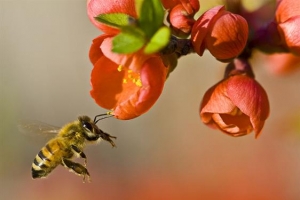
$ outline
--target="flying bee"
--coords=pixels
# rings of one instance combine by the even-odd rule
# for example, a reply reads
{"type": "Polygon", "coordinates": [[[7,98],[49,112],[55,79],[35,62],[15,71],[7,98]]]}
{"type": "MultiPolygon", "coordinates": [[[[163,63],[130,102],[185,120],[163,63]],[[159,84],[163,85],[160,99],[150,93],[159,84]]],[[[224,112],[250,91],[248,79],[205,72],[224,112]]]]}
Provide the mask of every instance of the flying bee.
{"type": "MultiPolygon", "coordinates": [[[[86,178],[90,181],[90,175],[86,167],[87,162],[87,158],[83,150],[87,142],[88,143],[98,142],[104,140],[110,143],[114,147],[116,146],[112,139],[116,139],[116,137],[112,136],[107,133],[103,132],[96,124],[99,120],[103,119],[108,117],[108,116],[98,119],[97,118],[107,114],[96,115],[93,121],[87,116],[79,116],[77,120],[67,124],[57,131],[57,135],[46,144],[39,152],[36,156],[32,164],[32,177],[33,179],[46,177],[49,173],[51,173],[58,165],[62,165],[67,168],[74,173],[83,177],[83,182],[85,182],[86,178]],[[80,157],[84,159],[84,165],[71,161],[75,157],[80,157]]],[[[36,125],[36,129],[42,130],[43,127],[37,124],[36,125]]],[[[29,129],[33,127],[29,126],[26,128],[29,129]]]]}

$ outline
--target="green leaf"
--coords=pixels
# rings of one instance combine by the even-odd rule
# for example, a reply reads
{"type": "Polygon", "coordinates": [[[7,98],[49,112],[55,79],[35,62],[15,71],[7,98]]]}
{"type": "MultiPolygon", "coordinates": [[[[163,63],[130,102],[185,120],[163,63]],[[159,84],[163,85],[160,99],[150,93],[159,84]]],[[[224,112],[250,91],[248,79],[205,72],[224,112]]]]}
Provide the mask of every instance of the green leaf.
{"type": "Polygon", "coordinates": [[[142,4],[143,4],[144,0],[135,0],[135,9],[137,13],[137,16],[140,16],[142,4]]]}
{"type": "Polygon", "coordinates": [[[122,27],[122,32],[115,36],[113,40],[113,44],[112,51],[116,53],[120,53],[124,54],[133,53],[137,51],[143,47],[146,42],[146,40],[144,34],[139,28],[130,26],[126,26],[128,27],[122,27]]]}
{"type": "Polygon", "coordinates": [[[140,8],[139,25],[140,27],[145,33],[148,38],[151,38],[154,33],[162,26],[164,18],[164,10],[161,4],[160,0],[144,0],[142,3],[141,10],[140,8]]]}
{"type": "Polygon", "coordinates": [[[163,22],[165,13],[163,7],[161,3],[161,0],[152,0],[155,13],[154,11],[154,23],[156,23],[156,26],[159,27],[160,27],[163,22]]]}
{"type": "Polygon", "coordinates": [[[149,54],[155,53],[159,51],[165,47],[169,42],[170,40],[171,32],[169,28],[164,26],[165,27],[161,27],[153,36],[146,46],[144,50],[144,53],[149,54]]]}
{"type": "Polygon", "coordinates": [[[94,18],[98,21],[107,25],[119,28],[129,25],[129,19],[132,17],[128,15],[123,13],[111,13],[109,14],[101,14],[94,18]]]}

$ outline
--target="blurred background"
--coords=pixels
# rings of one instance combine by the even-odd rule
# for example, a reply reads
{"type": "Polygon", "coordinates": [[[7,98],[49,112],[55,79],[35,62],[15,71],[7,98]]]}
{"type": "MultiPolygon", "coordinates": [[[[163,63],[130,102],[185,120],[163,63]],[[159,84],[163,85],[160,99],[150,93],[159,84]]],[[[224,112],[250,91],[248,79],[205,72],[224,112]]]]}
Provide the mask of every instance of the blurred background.
{"type": "Polygon", "coordinates": [[[262,60],[257,59],[252,61],[257,79],[268,93],[271,106],[271,114],[259,139],[254,139],[254,133],[240,138],[233,138],[203,125],[198,114],[199,105],[206,90],[222,78],[224,64],[219,63],[206,52],[204,56],[189,55],[181,59],[177,68],[168,79],[161,97],[150,111],[134,120],[122,121],[111,118],[99,122],[100,128],[117,137],[117,148],[111,148],[110,144],[105,142],[87,147],[85,151],[88,158],[88,168],[92,179],[92,183],[82,183],[82,179],[60,166],[45,179],[39,180],[31,180],[31,165],[35,156],[48,140],[41,136],[32,137],[20,133],[17,128],[17,120],[22,119],[32,119],[59,126],[76,119],[78,115],[86,114],[92,117],[106,111],[97,106],[89,94],[90,87],[89,82],[92,66],[88,58],[89,47],[93,38],[97,37],[100,33],[89,21],[86,15],[86,2],[82,0],[0,0],[0,144],[0,200],[21,199],[70,199],[74,200],[89,199],[123,200],[182,199],[196,200],[203,199],[273,199],[286,199],[293,200],[300,199],[300,114],[299,71],[285,76],[275,76],[268,72],[262,60]]]}

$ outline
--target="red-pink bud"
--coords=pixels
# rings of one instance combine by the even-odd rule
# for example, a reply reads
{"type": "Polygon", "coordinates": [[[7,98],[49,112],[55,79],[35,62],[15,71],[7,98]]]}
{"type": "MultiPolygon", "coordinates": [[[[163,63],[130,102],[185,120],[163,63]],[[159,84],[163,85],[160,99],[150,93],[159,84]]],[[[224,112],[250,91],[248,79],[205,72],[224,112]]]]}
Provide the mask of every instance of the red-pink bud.
{"type": "Polygon", "coordinates": [[[172,9],[170,12],[169,16],[169,20],[172,28],[175,34],[179,36],[188,36],[190,33],[193,25],[195,21],[193,18],[194,14],[193,11],[191,15],[190,16],[189,11],[185,10],[184,6],[180,4],[179,4],[173,8],[172,9]]]}
{"type": "Polygon", "coordinates": [[[293,53],[297,55],[300,55],[300,25],[299,27],[300,21],[300,3],[296,0],[282,0],[278,2],[278,6],[277,8],[275,18],[276,16],[276,21],[278,24],[278,30],[282,39],[289,50],[293,53]]]}
{"type": "Polygon", "coordinates": [[[265,91],[259,83],[254,80],[253,74],[249,64],[247,61],[240,59],[236,59],[228,65],[228,69],[226,72],[226,77],[221,81],[212,87],[205,93],[200,109],[200,116],[202,121],[207,125],[213,128],[218,129],[231,136],[242,136],[248,134],[254,130],[257,138],[259,135],[269,114],[269,103],[267,95],[265,91]]]}
{"type": "Polygon", "coordinates": [[[275,16],[278,23],[281,23],[286,21],[290,18],[295,16],[300,15],[300,4],[298,0],[278,0],[278,3],[275,16]]]}
{"type": "Polygon", "coordinates": [[[203,14],[195,23],[192,29],[191,37],[194,49],[201,57],[205,49],[209,50],[211,54],[219,60],[224,61],[231,59],[237,56],[241,53],[245,46],[248,38],[248,26],[247,22],[244,18],[239,15],[226,11],[224,6],[216,6],[203,14]]]}
{"type": "Polygon", "coordinates": [[[289,18],[287,21],[279,24],[278,27],[279,32],[282,38],[284,38],[286,46],[287,46],[290,51],[291,52],[299,56],[300,56],[300,15],[289,18]]]}

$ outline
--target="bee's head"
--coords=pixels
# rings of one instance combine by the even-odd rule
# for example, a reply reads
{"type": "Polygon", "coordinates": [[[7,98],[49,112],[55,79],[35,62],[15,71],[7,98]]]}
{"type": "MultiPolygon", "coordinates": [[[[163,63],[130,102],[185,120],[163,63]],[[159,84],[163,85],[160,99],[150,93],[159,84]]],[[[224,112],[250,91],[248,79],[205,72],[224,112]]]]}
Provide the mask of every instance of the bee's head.
{"type": "Polygon", "coordinates": [[[84,132],[85,139],[89,141],[96,141],[100,138],[107,141],[114,147],[116,146],[112,140],[110,139],[112,138],[116,139],[116,137],[110,135],[102,131],[96,124],[98,121],[108,117],[110,117],[111,116],[102,117],[104,118],[96,119],[100,116],[104,116],[102,115],[97,115],[94,119],[94,121],[93,121],[87,116],[81,116],[78,118],[81,123],[84,130],[83,132],[84,132]]]}

